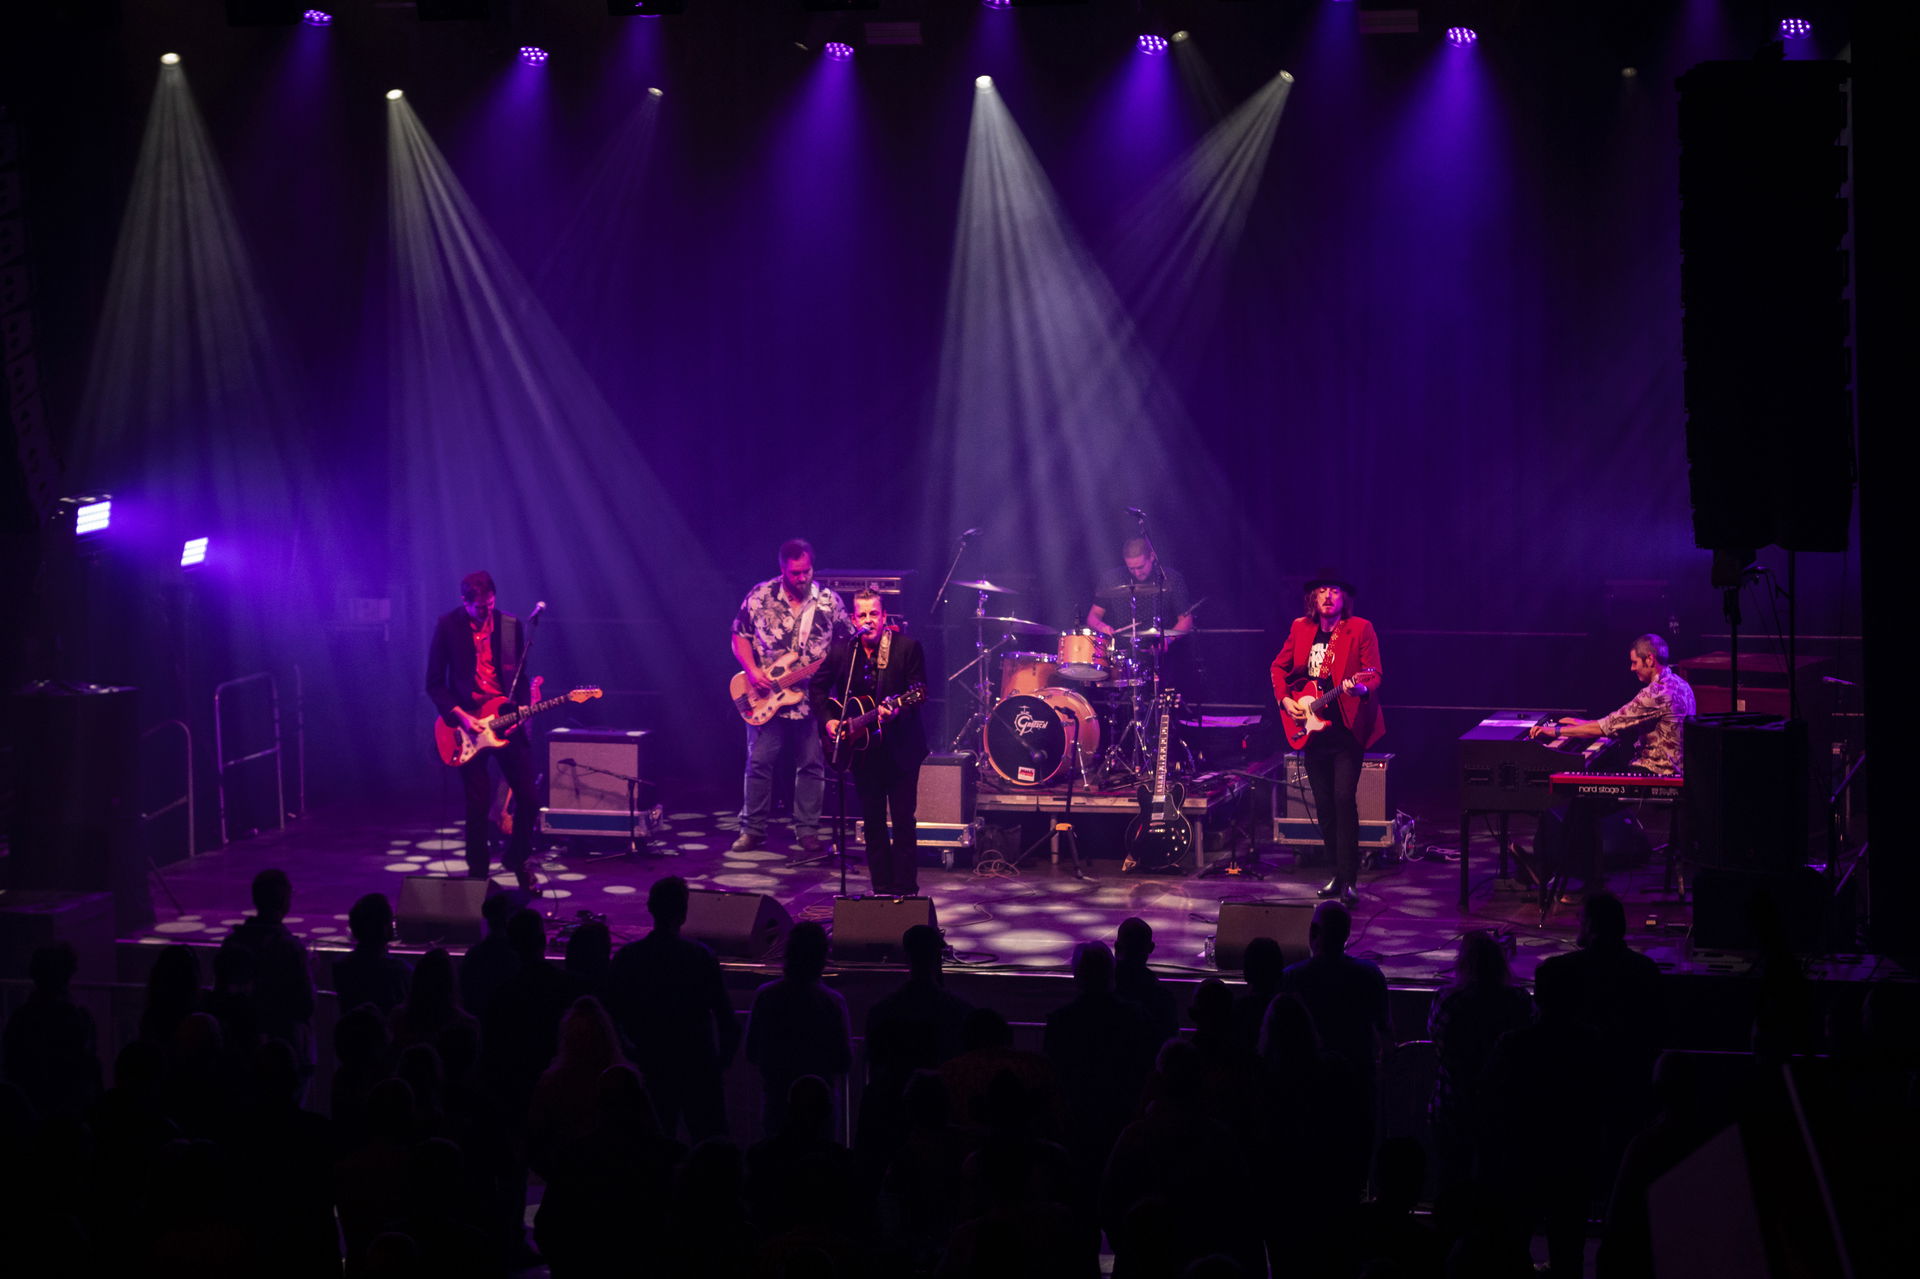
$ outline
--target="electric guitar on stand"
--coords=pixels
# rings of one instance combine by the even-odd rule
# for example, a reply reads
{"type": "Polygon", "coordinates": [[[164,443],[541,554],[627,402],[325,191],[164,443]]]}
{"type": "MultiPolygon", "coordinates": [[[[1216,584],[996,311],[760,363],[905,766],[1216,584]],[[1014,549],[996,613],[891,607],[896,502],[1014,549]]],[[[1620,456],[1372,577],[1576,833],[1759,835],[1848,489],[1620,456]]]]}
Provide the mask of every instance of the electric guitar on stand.
{"type": "MultiPolygon", "coordinates": [[[[1283,717],[1283,724],[1289,747],[1295,750],[1304,749],[1310,737],[1332,724],[1332,711],[1343,690],[1339,684],[1324,692],[1320,692],[1318,680],[1311,675],[1302,675],[1289,682],[1287,696],[1297,703],[1312,698],[1306,705],[1304,714],[1297,717],[1289,715],[1283,717]]],[[[1369,668],[1355,673],[1351,678],[1357,682],[1363,681],[1365,677],[1378,674],[1377,669],[1369,668]]]]}
{"type": "Polygon", "coordinates": [[[1184,783],[1168,783],[1170,739],[1180,694],[1168,689],[1158,701],[1159,724],[1153,785],[1142,784],[1136,791],[1141,812],[1130,823],[1125,839],[1126,850],[1122,871],[1137,871],[1161,874],[1178,868],[1193,848],[1193,831],[1182,811],[1186,793],[1184,783]]]}
{"type": "Polygon", "coordinates": [[[497,748],[505,744],[505,737],[518,725],[532,716],[567,702],[582,703],[603,696],[599,687],[577,688],[562,696],[525,706],[504,710],[509,704],[504,696],[489,699],[475,716],[479,730],[471,732],[461,725],[448,725],[443,718],[436,717],[433,725],[435,750],[441,761],[451,767],[463,766],[484,750],[497,748]]]}
{"type": "Polygon", "coordinates": [[[729,694],[734,705],[744,721],[750,725],[759,726],[767,723],[781,710],[802,700],[807,694],[806,684],[823,663],[825,659],[801,665],[799,655],[790,653],[783,656],[765,670],[773,686],[769,692],[763,694],[752,690],[744,671],[735,673],[730,681],[729,694]]]}

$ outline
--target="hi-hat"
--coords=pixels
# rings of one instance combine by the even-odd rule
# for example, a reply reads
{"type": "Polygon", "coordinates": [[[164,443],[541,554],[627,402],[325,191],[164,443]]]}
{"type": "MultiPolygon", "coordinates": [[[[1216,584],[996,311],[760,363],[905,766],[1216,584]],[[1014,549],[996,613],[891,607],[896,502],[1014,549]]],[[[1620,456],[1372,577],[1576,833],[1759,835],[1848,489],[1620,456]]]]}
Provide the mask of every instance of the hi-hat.
{"type": "Polygon", "coordinates": [[[979,591],[990,594],[1014,594],[1019,592],[1014,588],[1000,585],[985,579],[974,581],[958,581],[951,584],[956,588],[979,591]]]}

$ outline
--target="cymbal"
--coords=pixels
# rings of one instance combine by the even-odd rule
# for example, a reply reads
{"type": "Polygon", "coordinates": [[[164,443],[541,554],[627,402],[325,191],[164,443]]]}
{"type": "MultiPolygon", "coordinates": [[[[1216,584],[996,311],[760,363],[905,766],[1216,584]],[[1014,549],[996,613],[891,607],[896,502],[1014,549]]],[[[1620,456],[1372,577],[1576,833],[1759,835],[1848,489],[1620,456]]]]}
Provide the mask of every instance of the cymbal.
{"type": "Polygon", "coordinates": [[[1014,594],[1019,592],[1014,588],[1000,585],[986,579],[974,581],[957,581],[950,584],[955,588],[978,591],[993,594],[1014,594]]]}
{"type": "Polygon", "coordinates": [[[998,617],[988,616],[974,619],[979,622],[992,624],[1008,632],[1020,634],[1040,634],[1055,635],[1059,633],[1055,628],[1025,619],[1014,617],[998,617]]]}
{"type": "Polygon", "coordinates": [[[1130,595],[1135,597],[1155,595],[1171,588],[1156,582],[1140,582],[1098,588],[1095,593],[1096,599],[1127,599],[1130,595]]]}

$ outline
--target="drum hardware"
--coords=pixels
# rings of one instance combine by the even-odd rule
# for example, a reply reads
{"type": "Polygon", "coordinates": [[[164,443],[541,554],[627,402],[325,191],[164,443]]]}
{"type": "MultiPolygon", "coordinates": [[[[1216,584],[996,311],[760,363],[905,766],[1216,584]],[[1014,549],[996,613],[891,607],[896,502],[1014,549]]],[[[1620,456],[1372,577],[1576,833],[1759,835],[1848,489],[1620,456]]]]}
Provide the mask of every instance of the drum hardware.
{"type": "Polygon", "coordinates": [[[1051,844],[1051,855],[1057,858],[1063,847],[1068,855],[1072,876],[1083,881],[1093,882],[1093,878],[1085,872],[1078,852],[1077,835],[1071,818],[1076,776],[1083,786],[1087,784],[1087,763],[1082,741],[1091,729],[1094,749],[1098,749],[1098,723],[1085,701],[1069,689],[1051,689],[1086,708],[1086,717],[1082,718],[1078,709],[1068,706],[1060,707],[1062,716],[1075,719],[1071,736],[1074,765],[1068,771],[1068,782],[1064,798],[1064,808],[1060,818],[1049,821],[1047,830],[1015,858],[1008,868],[1010,873],[1017,873],[1026,860],[1043,845],[1051,844]]]}

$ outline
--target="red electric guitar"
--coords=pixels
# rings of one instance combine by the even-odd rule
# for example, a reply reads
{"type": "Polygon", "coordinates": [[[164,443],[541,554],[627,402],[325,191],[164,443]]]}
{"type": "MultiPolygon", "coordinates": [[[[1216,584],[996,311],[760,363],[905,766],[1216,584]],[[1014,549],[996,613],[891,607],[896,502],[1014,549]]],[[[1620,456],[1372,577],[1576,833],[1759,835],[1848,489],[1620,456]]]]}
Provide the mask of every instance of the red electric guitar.
{"type": "MultiPolygon", "coordinates": [[[[1311,736],[1329,726],[1333,721],[1335,703],[1342,694],[1340,684],[1325,692],[1320,692],[1318,680],[1314,676],[1302,675],[1289,682],[1286,695],[1296,702],[1309,700],[1303,716],[1283,715],[1283,724],[1289,746],[1295,750],[1303,750],[1311,736]]],[[[1355,673],[1351,678],[1357,682],[1363,682],[1365,677],[1379,674],[1375,668],[1368,668],[1355,673]]]]}
{"type": "Polygon", "coordinates": [[[479,729],[474,733],[459,725],[448,725],[443,718],[436,717],[433,726],[436,755],[448,766],[457,767],[470,761],[481,751],[502,746],[505,738],[517,725],[534,715],[567,702],[582,703],[603,696],[599,687],[575,688],[565,695],[530,705],[502,710],[509,705],[505,696],[489,699],[475,716],[479,729]]]}

